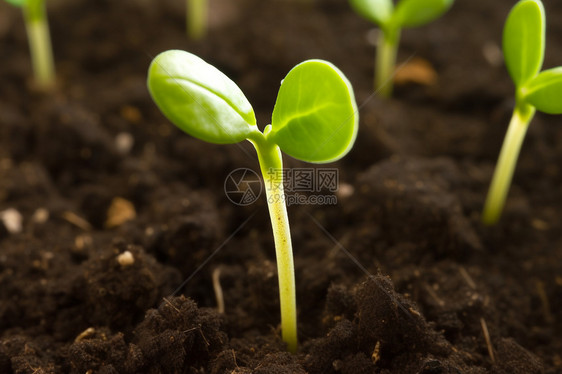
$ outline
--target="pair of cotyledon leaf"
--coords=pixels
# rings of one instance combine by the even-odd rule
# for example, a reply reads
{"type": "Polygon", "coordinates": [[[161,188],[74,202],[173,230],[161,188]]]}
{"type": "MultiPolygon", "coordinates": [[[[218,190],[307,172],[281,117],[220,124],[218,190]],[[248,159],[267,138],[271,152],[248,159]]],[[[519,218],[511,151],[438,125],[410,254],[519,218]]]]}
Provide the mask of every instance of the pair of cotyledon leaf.
{"type": "Polygon", "coordinates": [[[221,144],[236,143],[246,139],[254,140],[256,136],[279,146],[282,151],[295,158],[310,162],[329,162],[340,158],[347,153],[352,146],[357,133],[358,117],[353,91],[350,84],[341,71],[330,63],[320,60],[309,60],[295,66],[282,82],[272,116],[271,125],[267,126],[263,134],[258,129],[253,108],[237,85],[219,70],[193,54],[178,50],[171,50],[162,53],[154,59],[149,69],[148,88],[154,100],[165,116],[185,132],[207,142],[221,144]]]}
{"type": "Polygon", "coordinates": [[[165,116],[181,129],[191,135],[208,142],[221,144],[236,143],[246,139],[254,143],[264,179],[268,179],[266,194],[275,241],[278,270],[282,334],[290,352],[295,352],[297,348],[297,321],[294,270],[288,218],[283,196],[283,173],[271,173],[271,169],[280,169],[282,165],[281,150],[294,158],[310,162],[328,162],[338,159],[347,153],[353,145],[358,130],[358,116],[356,103],[351,85],[341,71],[328,62],[320,60],[309,60],[295,66],[282,81],[273,112],[271,124],[266,127],[263,133],[258,130],[255,115],[251,105],[237,85],[221,72],[198,57],[185,51],[173,50],[160,53],[149,66],[148,87],[152,97],[165,116]]]}
{"type": "Polygon", "coordinates": [[[417,27],[428,23],[441,16],[445,11],[449,9],[454,0],[401,0],[395,7],[392,0],[350,0],[351,4],[355,11],[372,22],[377,24],[382,28],[386,30],[398,29],[406,27],[417,27]]]}
{"type": "MultiPolygon", "coordinates": [[[[543,63],[545,43],[545,15],[544,8],[541,2],[537,0],[522,0],[511,11],[504,28],[503,39],[503,52],[508,71],[515,84],[519,103],[529,103],[541,111],[551,114],[562,114],[562,66],[540,72],[543,63]]],[[[450,7],[454,0],[401,0],[395,7],[392,0],[350,0],[353,7],[359,14],[377,24],[385,30],[393,30],[405,27],[415,27],[429,22],[438,17],[450,7]]]]}
{"type": "Polygon", "coordinates": [[[521,0],[511,10],[504,26],[503,39],[503,47],[504,57],[507,69],[515,85],[515,105],[513,113],[496,166],[493,177],[483,210],[482,219],[485,224],[493,224],[498,221],[504,206],[513,176],[518,156],[528,127],[534,115],[537,110],[551,114],[562,114],[562,66],[540,72],[544,60],[546,22],[544,8],[540,0],[521,0]]]}
{"type": "Polygon", "coordinates": [[[504,27],[503,40],[503,49],[505,61],[508,71],[516,87],[517,93],[517,101],[521,104],[528,103],[545,113],[554,114],[562,114],[562,67],[557,67],[540,72],[543,64],[545,45],[545,12],[542,3],[536,0],[522,0],[512,9],[504,27]]]}

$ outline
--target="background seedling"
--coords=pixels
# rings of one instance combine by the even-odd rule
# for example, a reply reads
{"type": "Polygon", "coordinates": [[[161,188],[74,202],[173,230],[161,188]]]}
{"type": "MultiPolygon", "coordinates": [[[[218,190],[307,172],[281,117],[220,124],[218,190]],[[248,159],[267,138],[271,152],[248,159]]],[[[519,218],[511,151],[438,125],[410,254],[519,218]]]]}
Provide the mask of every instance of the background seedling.
{"type": "Polygon", "coordinates": [[[295,352],[297,347],[296,303],[293,258],[289,224],[284,198],[281,150],[294,158],[308,162],[319,163],[334,161],[342,157],[351,149],[357,133],[358,125],[357,107],[351,85],[341,71],[328,62],[320,60],[309,60],[299,64],[290,71],[282,82],[272,115],[272,121],[262,132],[258,129],[253,108],[237,85],[221,72],[198,57],[185,51],[171,50],[159,54],[150,65],[148,76],[148,88],[154,101],[167,118],[186,133],[210,143],[224,144],[237,143],[247,139],[253,144],[256,150],[264,180],[276,251],[280,299],[282,335],[290,351],[295,352]]]}
{"type": "Polygon", "coordinates": [[[545,43],[545,17],[544,8],[540,0],[522,0],[515,5],[508,16],[503,30],[503,49],[506,66],[515,86],[515,106],[509,126],[500,154],[488,195],[485,203],[482,220],[486,224],[493,224],[497,222],[502,212],[512,179],[519,152],[529,124],[537,110],[550,114],[562,114],[562,66],[540,72],[543,63],[545,43]]]}
{"type": "Polygon", "coordinates": [[[360,15],[379,26],[381,30],[377,45],[375,64],[375,90],[378,90],[383,97],[390,97],[392,93],[392,78],[395,66],[398,45],[402,28],[417,27],[428,23],[444,14],[452,6],[453,0],[402,0],[394,7],[392,0],[350,0],[352,8],[360,15]]]}
{"type": "Polygon", "coordinates": [[[55,80],[55,76],[52,49],[45,5],[44,0],[5,0],[9,3],[22,8],[27,32],[33,69],[36,82],[42,88],[47,88],[52,86],[55,80]]]}
{"type": "Polygon", "coordinates": [[[205,35],[207,30],[208,6],[208,0],[186,0],[186,6],[187,12],[186,17],[187,29],[187,33],[190,38],[196,40],[201,39],[205,35]]]}

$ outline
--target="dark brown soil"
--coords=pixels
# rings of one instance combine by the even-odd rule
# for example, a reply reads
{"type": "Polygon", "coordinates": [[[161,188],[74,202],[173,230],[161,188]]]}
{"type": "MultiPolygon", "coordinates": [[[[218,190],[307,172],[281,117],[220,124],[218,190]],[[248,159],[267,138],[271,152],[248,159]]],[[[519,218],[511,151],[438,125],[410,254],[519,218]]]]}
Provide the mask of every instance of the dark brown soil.
{"type": "MultiPolygon", "coordinates": [[[[503,23],[513,1],[458,0],[448,15],[428,26],[403,32],[399,62],[415,57],[429,62],[439,75],[434,85],[398,84],[394,98],[385,102],[372,92],[371,80],[374,49],[367,37],[373,26],[351,12],[345,0],[298,1],[294,0],[214,0],[210,35],[199,43],[185,39],[183,1],[48,1],[59,82],[51,95],[35,91],[31,82],[26,36],[18,10],[0,2],[0,211],[23,216],[21,232],[13,232],[0,221],[0,373],[385,373],[522,373],[562,373],[562,170],[562,117],[537,114],[529,130],[502,220],[496,227],[482,227],[479,215],[511,111],[514,90],[498,53],[503,23]],[[293,65],[311,57],[329,59],[352,80],[361,109],[360,133],[354,150],[338,164],[340,189],[336,206],[302,205],[289,207],[295,253],[300,345],[297,355],[287,353],[280,338],[278,293],[273,241],[264,198],[245,208],[230,204],[222,189],[227,173],[241,166],[259,170],[251,144],[216,146],[193,139],[173,127],[151,102],[144,82],[151,57],[171,47],[192,51],[218,67],[238,83],[253,104],[262,127],[268,123],[280,81],[293,65]],[[213,275],[218,277],[224,296],[225,314],[217,312],[213,275]],[[133,138],[130,151],[119,142],[133,138]]],[[[562,64],[562,7],[559,2],[545,1],[548,19],[546,68],[562,64]]],[[[287,166],[305,166],[286,157],[287,166]]]]}

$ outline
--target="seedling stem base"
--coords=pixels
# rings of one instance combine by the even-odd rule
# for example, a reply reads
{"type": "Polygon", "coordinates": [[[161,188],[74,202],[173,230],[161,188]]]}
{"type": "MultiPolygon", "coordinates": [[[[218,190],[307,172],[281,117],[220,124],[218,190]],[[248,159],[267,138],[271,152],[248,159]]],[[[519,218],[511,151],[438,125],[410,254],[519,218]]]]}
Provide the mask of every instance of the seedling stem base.
{"type": "Polygon", "coordinates": [[[28,38],[33,69],[36,82],[42,88],[47,88],[53,86],[55,79],[55,73],[50,35],[46,12],[44,8],[44,1],[33,1],[23,7],[24,16],[28,38]]]}
{"type": "Polygon", "coordinates": [[[400,32],[397,30],[382,30],[381,28],[378,40],[375,61],[375,91],[379,92],[382,97],[388,98],[392,95],[393,85],[393,76],[397,53],[397,49],[400,37],[400,32]]]}
{"type": "Polygon", "coordinates": [[[292,246],[288,216],[284,196],[282,165],[282,155],[278,146],[269,142],[260,132],[251,141],[254,145],[258,155],[261,170],[264,180],[268,206],[274,237],[280,297],[282,339],[286,342],[289,352],[295,353],[297,349],[297,326],[296,293],[292,246]]]}
{"type": "Polygon", "coordinates": [[[515,108],[504,141],[485,204],[482,217],[482,223],[489,225],[494,225],[499,219],[507,197],[520,150],[529,124],[533,117],[535,112],[535,108],[527,104],[518,103],[515,108]]]}

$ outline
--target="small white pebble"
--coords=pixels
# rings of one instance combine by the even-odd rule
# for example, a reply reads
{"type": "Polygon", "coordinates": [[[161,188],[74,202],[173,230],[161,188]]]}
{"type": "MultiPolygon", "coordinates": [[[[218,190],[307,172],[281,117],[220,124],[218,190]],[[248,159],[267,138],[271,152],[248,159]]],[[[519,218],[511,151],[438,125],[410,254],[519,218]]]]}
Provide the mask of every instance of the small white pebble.
{"type": "Polygon", "coordinates": [[[117,260],[122,267],[126,267],[132,265],[134,262],[134,258],[133,254],[130,251],[126,251],[117,256],[117,260]]]}
{"type": "Polygon", "coordinates": [[[489,41],[483,45],[482,50],[483,55],[486,60],[490,65],[494,67],[498,67],[502,65],[503,61],[503,54],[501,50],[497,44],[493,42],[489,41]]]}
{"type": "Polygon", "coordinates": [[[44,208],[38,208],[34,213],[32,217],[33,222],[40,224],[44,223],[48,220],[50,215],[48,210],[44,208]]]}
{"type": "Polygon", "coordinates": [[[115,144],[118,151],[122,154],[128,154],[131,150],[134,144],[134,140],[133,136],[129,133],[125,132],[118,133],[115,139],[115,144]]]}
{"type": "Polygon", "coordinates": [[[12,208],[10,208],[0,212],[0,219],[3,223],[9,233],[14,234],[20,233],[22,230],[22,224],[23,218],[20,212],[12,208]]]}
{"type": "Polygon", "coordinates": [[[368,31],[365,36],[366,38],[367,43],[372,46],[377,46],[379,42],[379,39],[381,32],[378,28],[373,28],[368,31]]]}
{"type": "Polygon", "coordinates": [[[353,195],[355,190],[353,186],[349,184],[345,183],[340,183],[340,184],[336,193],[338,197],[344,199],[349,197],[353,195]]]}

